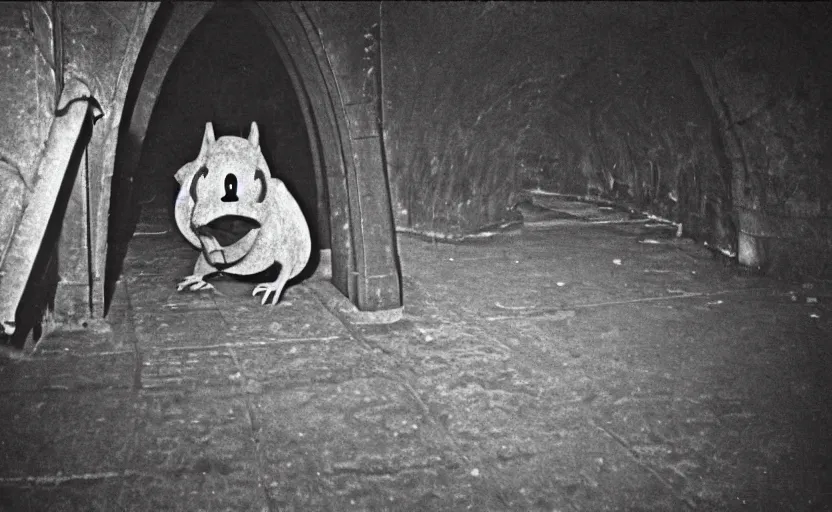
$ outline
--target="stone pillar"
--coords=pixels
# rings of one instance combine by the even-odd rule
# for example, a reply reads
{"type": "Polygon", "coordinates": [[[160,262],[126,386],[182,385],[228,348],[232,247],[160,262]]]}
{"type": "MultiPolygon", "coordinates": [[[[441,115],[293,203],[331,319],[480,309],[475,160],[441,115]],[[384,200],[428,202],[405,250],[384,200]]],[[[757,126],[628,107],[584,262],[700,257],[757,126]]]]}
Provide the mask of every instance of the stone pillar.
{"type": "Polygon", "coordinates": [[[307,7],[307,11],[317,26],[333,72],[336,78],[341,104],[348,124],[349,140],[345,146],[346,158],[352,158],[354,172],[347,175],[348,182],[355,264],[352,275],[356,304],[361,310],[372,311],[401,307],[400,275],[387,176],[380,117],[381,109],[379,70],[380,59],[379,22],[379,4],[367,2],[345,2],[336,4],[317,4],[307,7]]]}

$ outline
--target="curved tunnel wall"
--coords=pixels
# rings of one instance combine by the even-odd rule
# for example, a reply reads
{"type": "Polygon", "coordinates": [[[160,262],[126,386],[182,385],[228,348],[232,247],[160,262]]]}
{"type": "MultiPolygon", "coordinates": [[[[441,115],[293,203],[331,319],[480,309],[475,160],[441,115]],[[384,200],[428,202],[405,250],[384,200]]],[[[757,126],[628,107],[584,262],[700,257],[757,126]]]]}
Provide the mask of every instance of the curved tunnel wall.
{"type": "MultiPolygon", "coordinates": [[[[362,170],[382,160],[381,155],[370,155],[370,162],[363,162],[361,156],[353,152],[348,115],[341,100],[342,88],[329,65],[331,57],[324,48],[318,31],[302,6],[285,3],[247,3],[238,5],[252,13],[262,24],[287,70],[301,105],[316,173],[319,203],[328,205],[328,215],[323,224],[330,226],[329,240],[332,250],[332,283],[361,309],[371,311],[395,308],[401,306],[400,277],[397,265],[389,195],[386,188],[371,196],[356,190],[354,184],[360,182],[362,170]],[[389,218],[376,219],[378,211],[387,212],[389,218]]],[[[136,201],[132,177],[136,171],[152,113],[168,70],[188,36],[215,5],[211,3],[175,3],[162,5],[156,13],[139,56],[127,97],[119,138],[119,147],[112,192],[120,200],[136,201]]],[[[111,278],[107,287],[112,288],[112,278],[117,276],[118,264],[108,260],[111,278]]],[[[119,226],[110,226],[110,239],[118,232],[119,226]]],[[[128,218],[110,220],[129,223],[128,218]]]]}
{"type": "Polygon", "coordinates": [[[686,235],[733,253],[743,232],[784,247],[783,265],[813,275],[823,269],[832,239],[826,227],[832,214],[832,187],[829,176],[832,148],[828,118],[832,110],[828,4],[820,3],[465,2],[383,3],[385,126],[390,179],[397,224],[421,231],[468,233],[519,218],[512,206],[523,200],[528,189],[601,197],[683,223],[686,235]]]}

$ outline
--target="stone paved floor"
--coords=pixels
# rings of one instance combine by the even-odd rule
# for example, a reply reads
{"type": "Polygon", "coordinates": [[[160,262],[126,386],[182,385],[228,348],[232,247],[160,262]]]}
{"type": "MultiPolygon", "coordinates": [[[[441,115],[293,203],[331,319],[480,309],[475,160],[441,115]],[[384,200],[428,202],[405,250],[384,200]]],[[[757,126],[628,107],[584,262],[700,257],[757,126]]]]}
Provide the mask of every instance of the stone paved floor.
{"type": "Polygon", "coordinates": [[[328,282],[313,279],[288,289],[280,305],[266,308],[249,295],[253,284],[219,280],[216,292],[177,293],[175,283],[188,272],[197,254],[165,226],[139,226],[146,231],[134,237],[110,318],[112,332],[67,332],[44,339],[33,359],[0,361],[0,510],[209,510],[213,511],[484,510],[594,511],[616,510],[832,510],[832,427],[829,391],[832,380],[832,313],[820,282],[806,288],[744,275],[711,259],[701,248],[656,237],[657,244],[639,243],[652,234],[643,226],[574,227],[525,232],[475,244],[436,244],[402,236],[399,241],[404,277],[405,319],[391,325],[355,324],[328,282]]]}

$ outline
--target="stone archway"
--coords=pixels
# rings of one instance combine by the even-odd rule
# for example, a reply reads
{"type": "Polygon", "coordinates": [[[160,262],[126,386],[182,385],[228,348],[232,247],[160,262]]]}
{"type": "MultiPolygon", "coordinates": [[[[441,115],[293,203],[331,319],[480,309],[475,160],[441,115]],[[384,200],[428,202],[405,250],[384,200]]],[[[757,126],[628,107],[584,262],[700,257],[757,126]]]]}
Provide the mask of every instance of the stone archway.
{"type": "MultiPolygon", "coordinates": [[[[362,122],[353,118],[367,113],[354,113],[342,99],[345,88],[330,66],[330,59],[337,58],[325,49],[319,32],[303,5],[278,2],[245,2],[244,6],[255,14],[268,34],[289,74],[300,102],[312,150],[319,200],[326,203],[326,222],[332,254],[332,283],[361,310],[374,311],[398,308],[401,304],[400,272],[398,266],[389,194],[386,184],[380,142],[367,151],[366,137],[354,128],[362,122]]],[[[156,12],[144,40],[128,90],[122,115],[113,183],[119,182],[119,175],[130,177],[135,172],[153,109],[167,71],[189,34],[215,5],[204,1],[155,5],[156,12]]],[[[121,196],[131,196],[130,179],[123,180],[121,196]]]]}

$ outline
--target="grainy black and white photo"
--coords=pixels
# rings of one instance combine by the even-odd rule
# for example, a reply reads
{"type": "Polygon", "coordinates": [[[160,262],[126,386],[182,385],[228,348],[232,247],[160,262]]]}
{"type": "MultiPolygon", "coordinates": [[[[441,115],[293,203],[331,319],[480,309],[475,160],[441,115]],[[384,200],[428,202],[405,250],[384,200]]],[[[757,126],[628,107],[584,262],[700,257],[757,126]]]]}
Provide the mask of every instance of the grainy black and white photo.
{"type": "Polygon", "coordinates": [[[218,1],[0,2],[0,511],[541,511],[832,511],[832,39],[832,7],[826,2],[218,1]]]}

